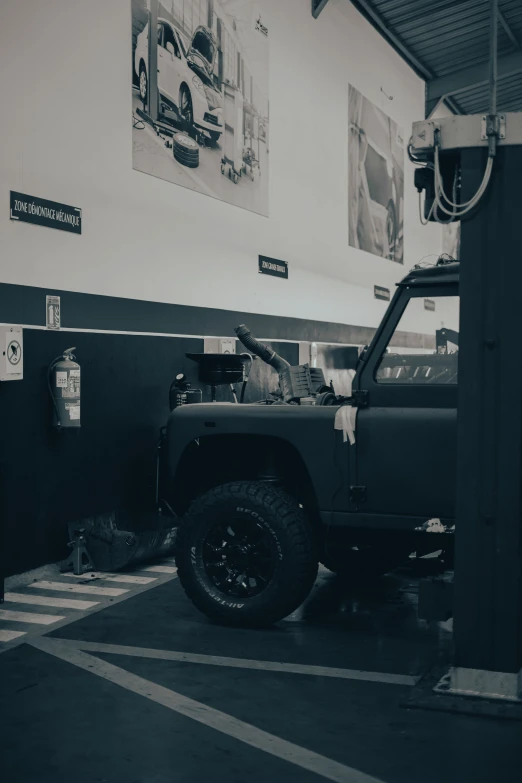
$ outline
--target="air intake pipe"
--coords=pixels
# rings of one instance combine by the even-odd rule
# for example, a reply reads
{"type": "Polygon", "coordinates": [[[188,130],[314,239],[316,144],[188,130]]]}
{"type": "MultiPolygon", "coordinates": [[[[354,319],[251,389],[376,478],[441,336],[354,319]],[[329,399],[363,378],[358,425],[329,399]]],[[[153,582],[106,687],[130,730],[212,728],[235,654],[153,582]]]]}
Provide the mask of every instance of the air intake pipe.
{"type": "Polygon", "coordinates": [[[252,336],[250,331],[246,325],[240,325],[234,330],[238,338],[247,349],[249,351],[260,358],[265,362],[273,367],[280,375],[291,366],[288,362],[266,345],[260,343],[252,336]]]}

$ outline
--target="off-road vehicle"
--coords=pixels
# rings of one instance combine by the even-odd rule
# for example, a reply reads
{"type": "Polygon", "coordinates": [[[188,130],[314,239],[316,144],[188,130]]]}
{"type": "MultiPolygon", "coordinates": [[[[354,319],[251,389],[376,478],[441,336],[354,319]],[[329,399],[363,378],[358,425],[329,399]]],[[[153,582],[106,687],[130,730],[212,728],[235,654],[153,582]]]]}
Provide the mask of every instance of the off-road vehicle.
{"type": "Polygon", "coordinates": [[[457,393],[459,264],[440,261],[432,267],[413,269],[400,284],[369,347],[355,351],[345,370],[355,370],[350,396],[340,397],[325,382],[319,369],[307,366],[291,367],[269,347],[260,345],[243,325],[235,333],[249,351],[271,364],[279,374],[279,391],[269,399],[256,404],[205,403],[178,406],[169,417],[165,442],[167,485],[171,506],[182,519],[178,533],[176,558],[180,582],[195,605],[214,620],[229,624],[260,626],[273,623],[292,613],[306,598],[316,578],[319,562],[346,575],[386,573],[416,552],[418,556],[440,550],[451,552],[456,486],[457,393]]]}

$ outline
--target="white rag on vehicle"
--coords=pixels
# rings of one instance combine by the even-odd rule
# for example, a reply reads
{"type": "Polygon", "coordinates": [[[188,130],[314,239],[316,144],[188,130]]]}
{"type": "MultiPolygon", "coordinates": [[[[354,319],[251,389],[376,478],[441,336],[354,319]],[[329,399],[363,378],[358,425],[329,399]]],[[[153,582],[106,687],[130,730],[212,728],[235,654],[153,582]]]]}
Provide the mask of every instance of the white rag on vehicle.
{"type": "Polygon", "coordinates": [[[343,431],[343,442],[346,443],[348,439],[352,447],[355,443],[355,431],[357,411],[356,407],[349,405],[343,405],[338,410],[335,417],[335,429],[343,431]]]}

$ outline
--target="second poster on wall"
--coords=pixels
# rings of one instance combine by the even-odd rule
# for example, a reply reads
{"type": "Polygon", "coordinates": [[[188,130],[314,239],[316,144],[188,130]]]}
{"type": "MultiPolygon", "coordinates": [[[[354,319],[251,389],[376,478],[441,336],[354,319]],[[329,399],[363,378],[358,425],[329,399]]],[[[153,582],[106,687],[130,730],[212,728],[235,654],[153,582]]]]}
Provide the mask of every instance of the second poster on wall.
{"type": "Polygon", "coordinates": [[[351,85],[349,85],[348,200],[349,244],[353,247],[402,264],[404,260],[403,231],[404,219],[404,137],[401,127],[351,85]]]}

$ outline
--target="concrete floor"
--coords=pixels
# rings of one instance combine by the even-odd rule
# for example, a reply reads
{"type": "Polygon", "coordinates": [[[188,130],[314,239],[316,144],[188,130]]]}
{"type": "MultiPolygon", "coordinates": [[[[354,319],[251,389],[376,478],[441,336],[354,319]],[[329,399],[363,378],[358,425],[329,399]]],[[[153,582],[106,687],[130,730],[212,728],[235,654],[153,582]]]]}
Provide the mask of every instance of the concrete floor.
{"type": "Polygon", "coordinates": [[[387,577],[371,587],[349,590],[330,574],[322,573],[307,605],[273,629],[260,631],[229,629],[213,625],[187,601],[177,580],[167,582],[1,654],[0,700],[4,717],[2,761],[6,781],[50,783],[74,779],[74,783],[164,783],[213,780],[231,783],[314,783],[324,779],[357,783],[463,783],[512,783],[522,779],[522,723],[410,709],[401,706],[412,688],[406,682],[447,657],[452,635],[440,625],[429,627],[416,620],[416,579],[408,575],[387,577]],[[392,675],[387,682],[352,679],[331,671],[287,672],[239,667],[237,661],[220,661],[215,656],[356,670],[392,675]],[[167,660],[169,654],[149,650],[186,653],[189,660],[167,660]],[[93,644],[112,646],[104,651],[86,649],[93,644]],[[55,640],[77,640],[72,646],[55,640]]]}

